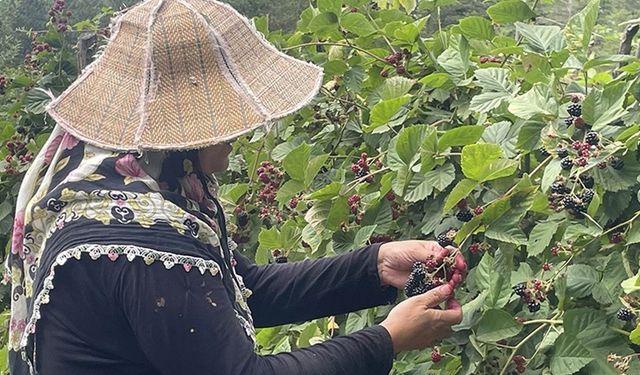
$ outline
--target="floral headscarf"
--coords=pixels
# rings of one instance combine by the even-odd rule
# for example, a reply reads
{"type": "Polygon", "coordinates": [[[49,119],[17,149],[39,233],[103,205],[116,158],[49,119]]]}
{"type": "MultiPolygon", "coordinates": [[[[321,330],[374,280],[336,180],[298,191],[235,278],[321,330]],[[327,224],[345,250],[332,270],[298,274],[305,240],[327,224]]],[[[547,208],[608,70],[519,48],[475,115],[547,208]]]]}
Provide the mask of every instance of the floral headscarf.
{"type": "Polygon", "coordinates": [[[55,269],[70,261],[91,261],[106,255],[111,261],[131,261],[140,257],[148,265],[160,260],[167,269],[178,265],[186,272],[221,274],[239,320],[250,338],[255,341],[251,315],[245,299],[251,294],[235,271],[232,251],[236,246],[226,235],[223,212],[216,199],[217,184],[213,176],[204,175],[199,169],[198,151],[145,153],[141,155],[108,151],[83,143],[57,126],[26,174],[18,196],[11,249],[6,265],[12,297],[9,337],[10,363],[12,375],[34,373],[32,364],[35,350],[33,336],[41,313],[40,308],[49,301],[49,293],[55,282],[55,269]],[[176,248],[163,248],[155,242],[150,246],[148,238],[159,236],[169,239],[166,243],[190,244],[176,248]]]}

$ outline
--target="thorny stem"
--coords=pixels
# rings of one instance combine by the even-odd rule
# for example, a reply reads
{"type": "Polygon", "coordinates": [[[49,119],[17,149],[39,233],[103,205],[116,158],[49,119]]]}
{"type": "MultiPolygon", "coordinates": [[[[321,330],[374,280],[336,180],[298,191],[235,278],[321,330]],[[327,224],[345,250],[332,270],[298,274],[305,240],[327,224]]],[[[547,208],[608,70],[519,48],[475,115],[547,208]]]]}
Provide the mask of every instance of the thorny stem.
{"type": "Polygon", "coordinates": [[[526,321],[522,323],[523,325],[538,324],[542,324],[559,325],[563,324],[563,321],[561,320],[540,319],[539,319],[537,320],[532,320],[526,321]]]}
{"type": "Polygon", "coordinates": [[[624,335],[627,336],[631,335],[630,334],[629,332],[616,327],[609,326],[608,328],[613,331],[624,335]]]}
{"type": "MultiPolygon", "coordinates": [[[[536,335],[547,326],[547,323],[543,323],[537,328],[528,335],[521,341],[515,346],[500,373],[500,375],[505,375],[515,355],[521,347],[536,335]]],[[[560,312],[559,314],[554,315],[551,320],[554,320],[560,316],[560,312]]]]}

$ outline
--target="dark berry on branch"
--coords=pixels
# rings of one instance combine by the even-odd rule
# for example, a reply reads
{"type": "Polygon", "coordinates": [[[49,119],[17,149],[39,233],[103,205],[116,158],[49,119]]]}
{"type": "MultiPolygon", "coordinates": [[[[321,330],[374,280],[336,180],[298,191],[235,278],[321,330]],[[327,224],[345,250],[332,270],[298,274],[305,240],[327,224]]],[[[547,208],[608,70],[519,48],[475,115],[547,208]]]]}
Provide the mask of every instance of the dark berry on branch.
{"type": "Polygon", "coordinates": [[[580,174],[580,180],[584,187],[588,188],[589,189],[593,188],[595,184],[594,179],[591,175],[586,174],[582,174],[581,176],[580,174]]]}
{"type": "Polygon", "coordinates": [[[474,208],[473,213],[476,215],[481,215],[484,211],[483,207],[479,206],[474,208]]]}
{"type": "Polygon", "coordinates": [[[624,236],[622,232],[615,232],[611,234],[611,241],[612,243],[617,244],[623,242],[624,238],[624,236]]]}
{"type": "Polygon", "coordinates": [[[525,295],[527,288],[525,283],[519,283],[512,288],[514,293],[519,296],[521,296],[521,297],[525,295]]]}
{"type": "Polygon", "coordinates": [[[578,103],[580,100],[579,96],[575,95],[573,95],[571,99],[571,102],[576,103],[578,103]]]}
{"type": "Polygon", "coordinates": [[[574,122],[574,117],[570,117],[572,116],[565,118],[564,123],[566,124],[564,125],[571,126],[574,122]]]}
{"type": "Polygon", "coordinates": [[[562,158],[561,165],[562,169],[566,170],[570,170],[573,166],[573,160],[567,157],[566,156],[563,160],[562,158]]]}
{"type": "Polygon", "coordinates": [[[594,191],[589,189],[587,189],[583,191],[581,195],[581,200],[586,203],[591,203],[595,195],[594,191]]]}
{"type": "Polygon", "coordinates": [[[458,212],[456,215],[457,219],[463,222],[468,222],[472,220],[474,216],[472,212],[468,209],[464,209],[459,211],[458,212]]]}
{"type": "Polygon", "coordinates": [[[621,159],[617,157],[613,157],[612,159],[611,157],[610,163],[611,167],[615,169],[616,170],[622,170],[624,167],[624,161],[621,159]]]}
{"type": "Polygon", "coordinates": [[[389,71],[386,69],[385,69],[381,71],[380,74],[381,77],[386,78],[389,76],[389,71]]]}
{"type": "Polygon", "coordinates": [[[584,117],[576,117],[573,122],[576,128],[579,129],[584,129],[588,126],[583,118],[584,117]]]}
{"type": "Polygon", "coordinates": [[[585,140],[588,144],[593,145],[598,145],[600,141],[599,134],[593,131],[588,131],[585,137],[585,140]]]}
{"type": "Polygon", "coordinates": [[[551,268],[551,264],[547,262],[546,262],[542,265],[542,269],[545,271],[549,271],[551,268]]]}
{"type": "Polygon", "coordinates": [[[560,158],[565,158],[569,156],[569,152],[566,148],[560,147],[556,149],[556,152],[560,158]]]}
{"type": "Polygon", "coordinates": [[[448,237],[446,233],[442,233],[444,234],[440,234],[437,238],[437,242],[438,242],[440,246],[445,247],[453,245],[453,240],[448,237]]]}
{"type": "Polygon", "coordinates": [[[469,246],[469,251],[473,254],[474,254],[478,253],[482,251],[481,244],[479,243],[474,243],[469,246]]]}
{"type": "Polygon", "coordinates": [[[571,191],[570,190],[570,189],[563,184],[565,183],[559,182],[554,182],[551,186],[551,191],[552,193],[561,194],[565,194],[571,191]]]}
{"type": "Polygon", "coordinates": [[[575,164],[580,167],[582,167],[586,165],[587,163],[587,159],[584,157],[580,157],[575,160],[575,164]]]}
{"type": "Polygon", "coordinates": [[[396,67],[396,71],[398,75],[404,75],[406,73],[406,69],[403,65],[399,65],[396,67]]]}
{"type": "Polygon", "coordinates": [[[541,306],[539,302],[535,301],[529,301],[527,305],[528,308],[531,313],[534,313],[540,310],[541,306]]]}
{"type": "Polygon", "coordinates": [[[578,117],[581,116],[582,112],[582,106],[578,103],[574,103],[570,104],[567,110],[570,115],[574,117],[578,117]]]}
{"type": "Polygon", "coordinates": [[[275,263],[279,264],[283,264],[288,262],[288,258],[285,256],[283,255],[281,255],[275,258],[275,263]]]}
{"type": "Polygon", "coordinates": [[[620,320],[625,321],[630,321],[634,319],[635,315],[632,311],[627,308],[621,308],[617,313],[616,317],[620,320]]]}
{"type": "Polygon", "coordinates": [[[245,212],[240,212],[237,216],[237,222],[238,226],[243,227],[244,227],[248,224],[249,220],[248,214],[245,212]]]}
{"type": "Polygon", "coordinates": [[[550,156],[550,153],[544,147],[540,147],[538,150],[538,151],[541,156],[545,158],[550,156]]]}

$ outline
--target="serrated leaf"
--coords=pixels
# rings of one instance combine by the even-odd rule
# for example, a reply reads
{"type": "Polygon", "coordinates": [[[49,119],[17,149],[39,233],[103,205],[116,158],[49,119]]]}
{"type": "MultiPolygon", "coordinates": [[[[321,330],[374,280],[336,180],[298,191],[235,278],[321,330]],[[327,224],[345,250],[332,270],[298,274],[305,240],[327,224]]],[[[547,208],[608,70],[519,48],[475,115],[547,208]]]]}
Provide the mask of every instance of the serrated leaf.
{"type": "Polygon", "coordinates": [[[438,150],[443,151],[452,146],[464,146],[476,143],[480,138],[485,130],[484,126],[476,125],[467,125],[458,127],[448,130],[440,136],[438,143],[438,150]]]}
{"type": "Polygon", "coordinates": [[[467,57],[466,56],[463,58],[459,51],[454,48],[450,47],[437,57],[437,61],[443,68],[446,71],[452,76],[459,78],[465,77],[468,69],[466,62],[467,57]]]}
{"type": "Polygon", "coordinates": [[[306,196],[308,200],[322,200],[331,199],[339,195],[342,188],[343,184],[339,182],[333,182],[306,196]]]}
{"type": "Polygon", "coordinates": [[[490,40],[495,36],[495,31],[490,21],[483,17],[477,16],[471,16],[463,18],[459,22],[459,26],[461,31],[464,36],[471,39],[490,40]]]}
{"type": "Polygon", "coordinates": [[[534,227],[529,236],[527,251],[529,256],[538,256],[546,249],[558,228],[558,223],[551,221],[538,224],[534,227]]]}
{"type": "Polygon", "coordinates": [[[279,188],[276,197],[276,199],[279,203],[284,204],[293,197],[299,193],[304,190],[305,186],[301,181],[295,180],[288,180],[279,188]]]}
{"type": "Polygon", "coordinates": [[[446,202],[443,208],[443,211],[446,212],[453,208],[456,204],[469,195],[479,184],[479,183],[470,179],[463,179],[455,186],[447,198],[446,202]]]}
{"type": "Polygon", "coordinates": [[[310,159],[305,169],[304,187],[307,188],[311,187],[311,185],[316,176],[326,161],[330,156],[327,154],[321,154],[310,159]]]}
{"type": "Polygon", "coordinates": [[[582,264],[575,264],[567,267],[567,287],[568,293],[577,298],[581,298],[590,295],[594,287],[599,281],[599,276],[595,269],[590,266],[582,264]]]}
{"type": "Polygon", "coordinates": [[[560,27],[556,26],[534,25],[527,24],[520,22],[516,22],[516,30],[524,39],[525,43],[536,52],[550,52],[559,51],[563,49],[565,45],[565,41],[560,27]]]}
{"type": "Polygon", "coordinates": [[[338,17],[335,13],[331,12],[322,12],[315,16],[310,22],[308,26],[309,30],[314,33],[320,36],[324,37],[329,35],[333,32],[337,32],[338,21],[338,17]]]}
{"type": "Polygon", "coordinates": [[[549,164],[545,167],[541,184],[542,191],[547,192],[552,184],[562,171],[561,163],[559,159],[552,159],[549,164]]]}
{"type": "Polygon", "coordinates": [[[578,40],[582,48],[586,49],[591,41],[593,29],[596,23],[600,6],[600,0],[591,0],[582,10],[571,17],[568,22],[565,28],[565,33],[568,38],[574,38],[578,40]]]}
{"type": "Polygon", "coordinates": [[[333,231],[337,231],[342,223],[347,221],[350,211],[349,206],[347,203],[347,197],[339,197],[334,200],[328,213],[326,224],[326,229],[333,231]]]}
{"type": "Polygon", "coordinates": [[[634,81],[622,81],[609,84],[602,90],[596,89],[590,90],[582,104],[583,108],[582,115],[586,123],[592,126],[594,130],[600,130],[605,126],[621,118],[626,112],[624,106],[625,98],[634,81]]]}
{"type": "Polygon", "coordinates": [[[511,113],[523,119],[527,120],[539,115],[548,116],[557,116],[558,106],[556,101],[548,86],[540,83],[536,83],[533,88],[522,95],[515,97],[510,103],[508,108],[511,113]]]}
{"type": "Polygon", "coordinates": [[[520,0],[505,0],[497,3],[488,8],[487,11],[493,22],[500,24],[504,24],[528,20],[536,16],[535,14],[526,3],[520,0]]]}
{"type": "Polygon", "coordinates": [[[409,93],[409,92],[416,82],[415,80],[410,79],[400,76],[396,76],[390,78],[386,80],[383,86],[382,94],[381,96],[382,100],[388,100],[397,98],[409,93]]]}
{"type": "Polygon", "coordinates": [[[467,330],[471,328],[476,320],[476,314],[481,308],[485,300],[487,295],[487,290],[480,292],[480,294],[471,301],[467,303],[462,306],[463,318],[461,323],[452,327],[452,330],[458,332],[463,330],[467,330]]]}
{"type": "Polygon", "coordinates": [[[522,324],[515,320],[514,317],[504,310],[493,309],[485,312],[482,317],[478,325],[476,336],[480,341],[493,342],[512,337],[517,335],[522,329],[522,324]]]}
{"type": "Polygon", "coordinates": [[[360,36],[364,37],[376,33],[376,29],[367,18],[363,14],[359,13],[348,13],[342,17],[340,22],[342,27],[346,30],[360,36]]]}
{"type": "Polygon", "coordinates": [[[443,166],[428,172],[424,175],[425,181],[427,181],[431,186],[439,191],[444,191],[449,185],[455,181],[455,168],[452,163],[447,163],[443,166]]]}
{"type": "Polygon", "coordinates": [[[514,83],[510,78],[510,74],[509,70],[502,68],[485,68],[483,69],[479,69],[474,72],[477,84],[485,91],[501,92],[511,94],[517,86],[514,83]]]}
{"type": "Polygon", "coordinates": [[[633,343],[637,345],[640,345],[640,325],[637,325],[635,329],[630,333],[629,340],[633,343]]]}
{"type": "Polygon", "coordinates": [[[513,95],[502,92],[485,92],[474,96],[471,100],[469,108],[470,110],[482,113],[486,113],[501,106],[503,103],[512,98],[513,95]]]}
{"type": "Polygon", "coordinates": [[[556,341],[554,354],[551,360],[550,367],[553,375],[567,375],[574,374],[593,360],[590,352],[572,336],[562,333],[556,341]]]}
{"type": "Polygon", "coordinates": [[[309,145],[304,143],[299,146],[288,153],[283,160],[282,165],[285,171],[292,179],[300,181],[305,181],[305,176],[308,165],[311,150],[309,145]]]}
{"type": "MultiPolygon", "coordinates": [[[[623,159],[626,164],[621,171],[610,167],[603,169],[593,167],[592,172],[595,182],[604,189],[611,192],[617,192],[629,189],[638,183],[637,179],[640,174],[640,164],[634,161],[634,158],[627,157],[623,159]]],[[[605,194],[605,203],[607,198],[605,194]]]]}
{"type": "Polygon", "coordinates": [[[388,124],[410,100],[412,96],[407,94],[400,97],[392,99],[380,101],[372,108],[370,118],[370,125],[364,129],[369,132],[381,126],[388,124]]]}

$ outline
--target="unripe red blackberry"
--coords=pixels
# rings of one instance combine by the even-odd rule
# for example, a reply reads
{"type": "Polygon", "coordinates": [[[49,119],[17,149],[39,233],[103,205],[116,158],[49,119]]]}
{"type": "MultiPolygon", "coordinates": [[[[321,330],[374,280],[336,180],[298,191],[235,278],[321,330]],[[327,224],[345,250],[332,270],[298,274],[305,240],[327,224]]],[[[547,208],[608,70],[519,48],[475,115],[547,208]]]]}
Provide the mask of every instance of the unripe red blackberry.
{"type": "Polygon", "coordinates": [[[385,69],[381,71],[380,74],[381,77],[386,78],[389,76],[389,71],[386,69],[385,69]]]}
{"type": "Polygon", "coordinates": [[[439,351],[435,350],[433,350],[431,354],[431,359],[433,363],[437,363],[441,361],[442,357],[442,356],[439,351]]]}
{"type": "Polygon", "coordinates": [[[484,211],[483,207],[479,206],[474,208],[473,213],[476,215],[481,215],[484,211]]]}
{"type": "Polygon", "coordinates": [[[551,268],[551,264],[547,262],[546,262],[542,265],[542,269],[545,271],[549,271],[551,268]]]}
{"type": "Polygon", "coordinates": [[[613,234],[612,232],[610,239],[611,239],[611,243],[617,244],[623,242],[624,238],[624,236],[622,232],[614,232],[613,234]]]}
{"type": "Polygon", "coordinates": [[[472,243],[469,247],[469,251],[473,254],[474,254],[478,253],[482,251],[481,245],[478,243],[472,243]]]}
{"type": "Polygon", "coordinates": [[[580,157],[575,160],[575,165],[582,167],[586,166],[587,163],[587,159],[584,157],[580,157]]]}
{"type": "Polygon", "coordinates": [[[406,72],[406,67],[405,69],[404,65],[399,65],[397,66],[396,67],[396,73],[399,75],[404,75],[406,72]]]}

